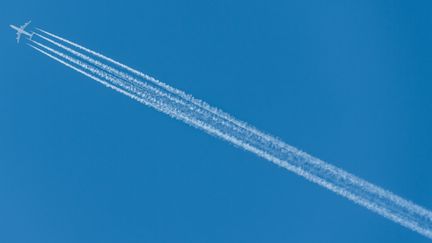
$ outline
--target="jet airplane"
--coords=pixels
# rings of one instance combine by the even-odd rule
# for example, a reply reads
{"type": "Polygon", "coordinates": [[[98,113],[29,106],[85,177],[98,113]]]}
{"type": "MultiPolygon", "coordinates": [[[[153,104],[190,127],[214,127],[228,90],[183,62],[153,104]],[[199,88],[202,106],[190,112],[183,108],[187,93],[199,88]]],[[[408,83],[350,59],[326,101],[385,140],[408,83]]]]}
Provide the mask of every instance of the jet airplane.
{"type": "Polygon", "coordinates": [[[26,31],[25,32],[25,28],[32,22],[30,20],[23,25],[19,27],[18,27],[14,25],[10,25],[11,28],[17,31],[17,37],[16,39],[18,44],[23,33],[26,37],[27,35],[29,39],[31,39],[34,33],[30,33],[26,31]]]}

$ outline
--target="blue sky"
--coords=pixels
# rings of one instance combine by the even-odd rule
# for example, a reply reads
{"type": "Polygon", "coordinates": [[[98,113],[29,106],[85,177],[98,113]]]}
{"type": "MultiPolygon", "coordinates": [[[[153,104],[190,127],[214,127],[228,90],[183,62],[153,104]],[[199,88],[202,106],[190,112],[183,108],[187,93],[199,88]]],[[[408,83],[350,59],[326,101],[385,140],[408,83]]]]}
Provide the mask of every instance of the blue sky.
{"type": "Polygon", "coordinates": [[[432,122],[432,47],[432,4],[427,1],[356,1],[231,1],[84,1],[64,2],[42,1],[0,2],[1,41],[0,140],[0,242],[294,242],[429,242],[425,238],[379,216],[268,162],[139,104],[80,75],[22,45],[16,45],[13,32],[7,25],[33,20],[31,27],[41,27],[108,55],[208,102],[261,129],[279,137],[284,141],[428,208],[432,208],[431,150],[432,122]]]}

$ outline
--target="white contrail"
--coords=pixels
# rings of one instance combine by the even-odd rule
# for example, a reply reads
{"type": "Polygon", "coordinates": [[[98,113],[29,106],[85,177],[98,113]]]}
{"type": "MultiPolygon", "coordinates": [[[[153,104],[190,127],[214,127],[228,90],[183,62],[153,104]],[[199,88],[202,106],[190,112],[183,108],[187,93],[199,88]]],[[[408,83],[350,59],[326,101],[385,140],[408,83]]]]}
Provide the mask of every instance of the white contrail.
{"type": "Polygon", "coordinates": [[[189,95],[184,92],[174,88],[148,75],[131,68],[119,62],[112,59],[101,54],[84,47],[78,44],[46,31],[39,28],[35,28],[38,30],[48,35],[64,42],[87,52],[102,59],[112,63],[132,73],[156,84],[164,88],[168,91],[174,93],[183,97],[183,96],[188,98],[192,96],[190,95],[189,95]]]}
{"type": "MultiPolygon", "coordinates": [[[[118,86],[131,92],[133,92],[141,96],[145,96],[147,95],[154,94],[158,96],[171,101],[177,104],[177,105],[181,105],[190,109],[195,109],[192,107],[183,101],[176,98],[169,94],[162,92],[158,89],[145,83],[140,82],[136,80],[135,82],[139,82],[139,86],[134,86],[129,82],[111,75],[97,68],[87,64],[77,59],[71,57],[67,55],[45,45],[35,40],[29,39],[29,41],[46,50],[82,68],[87,70],[103,79],[107,80],[113,84],[118,86]]],[[[195,110],[196,113],[200,111],[195,110]]]]}
{"type": "MultiPolygon", "coordinates": [[[[36,47],[32,47],[59,62],[138,101],[203,130],[212,135],[219,137],[291,171],[302,176],[375,212],[400,224],[432,239],[432,213],[426,209],[380,188],[349,173],[298,150],[275,138],[258,131],[254,128],[229,116],[229,120],[215,108],[203,109],[202,104],[190,99],[191,95],[181,96],[177,92],[178,98],[157,88],[143,84],[137,86],[135,82],[130,82],[132,76],[126,74],[118,78],[69,56],[39,43],[33,42],[48,51],[60,57],[58,58],[36,47]],[[83,68],[79,69],[60,59],[64,59],[83,68]],[[100,77],[99,79],[83,70],[89,71],[100,77]]],[[[81,46],[79,48],[101,59],[101,55],[81,46]]],[[[59,39],[69,44],[73,42],[63,39],[59,39]]],[[[90,63],[101,68],[97,63],[90,61],[90,63]]],[[[45,34],[56,37],[49,33],[41,30],[45,34]]],[[[106,72],[110,69],[103,68],[106,72]]],[[[78,44],[70,44],[76,47],[78,44]]],[[[113,60],[107,58],[104,60],[113,60]]]]}
{"type": "MultiPolygon", "coordinates": [[[[232,117],[228,114],[219,109],[216,108],[209,105],[205,102],[201,100],[195,98],[191,95],[186,93],[185,92],[170,86],[152,77],[106,56],[75,43],[59,36],[39,28],[35,28],[38,30],[50,36],[66,43],[72,46],[82,50],[86,52],[118,66],[146,80],[151,82],[167,91],[177,95],[182,98],[187,100],[198,106],[223,118],[241,127],[246,128],[266,139],[271,141],[273,143],[280,143],[281,146],[288,146],[295,149],[279,140],[274,140],[274,137],[264,133],[265,132],[260,131],[252,126],[247,124],[232,117]]],[[[78,54],[73,50],[52,40],[48,39],[48,41],[66,50],[71,53],[80,57],[88,61],[88,56],[81,53],[78,54]]],[[[115,69],[104,64],[98,61],[94,64],[111,73],[115,69]]],[[[43,38],[46,38],[36,33],[35,34],[43,38]]],[[[115,74],[118,75],[119,71],[115,74]]]]}
{"type": "MultiPolygon", "coordinates": [[[[34,40],[29,39],[29,41],[46,50],[74,64],[79,66],[84,69],[88,70],[92,73],[102,78],[107,80],[116,85],[122,88],[135,93],[141,96],[149,95],[152,93],[159,96],[161,98],[169,100],[171,102],[175,103],[175,106],[182,107],[187,111],[194,110],[188,115],[192,117],[198,114],[204,117],[208,117],[205,111],[193,106],[193,105],[175,97],[168,93],[162,92],[157,88],[141,82],[130,77],[126,77],[125,74],[118,78],[106,73],[99,69],[89,65],[77,59],[71,57],[65,54],[51,48],[34,40]],[[133,83],[125,82],[132,79],[133,83]],[[138,84],[138,86],[133,86],[133,84],[138,84]],[[124,78],[125,80],[120,79],[124,78]]],[[[227,126],[231,125],[224,121],[219,121],[221,125],[227,126]]],[[[95,63],[91,58],[85,58],[84,60],[95,63]]],[[[239,130],[235,127],[233,127],[234,132],[239,130]]],[[[79,54],[76,55],[80,56],[79,54]]]]}
{"type": "MultiPolygon", "coordinates": [[[[121,63],[94,51],[61,37],[44,30],[38,28],[38,30],[48,35],[73,46],[85,51],[86,52],[101,58],[123,68],[156,84],[175,94],[179,94],[181,97],[186,99],[196,105],[211,112],[216,115],[249,131],[268,141],[269,143],[278,145],[283,148],[301,156],[309,156],[276,138],[268,135],[245,123],[237,120],[220,110],[211,106],[200,100],[196,99],[192,96],[159,81],[148,75],[144,74],[121,63]]],[[[399,197],[358,178],[348,174],[345,177],[353,180],[353,183],[362,185],[377,194],[382,195],[385,197],[389,197],[397,203],[408,207],[410,206],[420,214],[427,215],[432,218],[432,213],[409,202],[399,197]]],[[[99,67],[124,79],[131,80],[141,83],[129,75],[128,75],[121,72],[87,56],[73,50],[43,36],[39,35],[39,36],[77,56],[99,67]]],[[[333,166],[324,163],[316,158],[310,157],[309,160],[327,167],[326,169],[338,174],[342,175],[344,172],[333,166]]]]}
{"type": "MultiPolygon", "coordinates": [[[[109,73],[114,75],[119,78],[134,84],[138,86],[135,87],[141,87],[145,89],[149,87],[148,84],[131,76],[112,67],[90,57],[74,50],[68,47],[48,38],[37,33],[35,35],[45,40],[54,45],[63,49],[89,63],[94,65],[99,68],[108,72],[109,73]]],[[[178,96],[173,93],[165,93],[163,94],[169,97],[176,102],[181,103],[193,103],[188,107],[191,109],[195,109],[196,112],[207,113],[209,112],[222,118],[226,118],[213,110],[209,110],[202,106],[193,102],[189,99],[185,99],[184,97],[178,96]]],[[[231,120],[226,121],[222,120],[219,122],[227,126],[231,126],[231,120]]],[[[30,40],[42,47],[53,52],[56,52],[51,49],[37,42],[30,40]]],[[[248,129],[250,129],[244,125],[239,123],[240,127],[248,129]]],[[[237,129],[237,127],[233,127],[233,129],[237,129]]],[[[157,85],[156,87],[162,87],[157,85]]],[[[62,54],[56,53],[58,55],[62,54]]]]}
{"type": "Polygon", "coordinates": [[[101,69],[106,71],[118,77],[134,83],[138,85],[143,85],[143,82],[129,75],[101,62],[79,52],[46,37],[35,32],[35,36],[37,36],[43,39],[56,46],[61,48],[78,57],[89,63],[94,65],[101,69]]]}

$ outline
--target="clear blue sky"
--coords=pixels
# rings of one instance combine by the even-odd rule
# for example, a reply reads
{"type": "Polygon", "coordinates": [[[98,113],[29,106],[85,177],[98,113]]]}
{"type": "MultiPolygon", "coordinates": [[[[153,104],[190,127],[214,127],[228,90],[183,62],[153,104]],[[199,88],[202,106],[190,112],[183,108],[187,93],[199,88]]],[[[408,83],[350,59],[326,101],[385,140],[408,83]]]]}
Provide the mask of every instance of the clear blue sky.
{"type": "Polygon", "coordinates": [[[41,27],[110,56],[192,94],[272,134],[297,147],[426,207],[432,210],[432,47],[432,3],[428,1],[170,1],[49,1],[1,1],[0,6],[0,43],[0,242],[16,243],[101,242],[210,242],[429,242],[426,238],[408,230],[274,165],[135,102],[37,53],[25,45],[17,45],[9,24],[22,24],[29,19],[33,20],[31,27],[41,27]]]}

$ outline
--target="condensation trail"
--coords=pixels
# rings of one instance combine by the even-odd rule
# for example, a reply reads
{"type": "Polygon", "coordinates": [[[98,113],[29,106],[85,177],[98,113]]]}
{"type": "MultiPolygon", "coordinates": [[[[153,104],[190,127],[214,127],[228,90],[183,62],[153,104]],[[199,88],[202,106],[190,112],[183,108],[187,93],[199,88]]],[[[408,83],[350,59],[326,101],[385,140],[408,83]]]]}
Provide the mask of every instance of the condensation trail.
{"type": "MultiPolygon", "coordinates": [[[[111,63],[128,71],[135,75],[144,79],[166,90],[167,91],[177,95],[182,98],[188,100],[198,106],[213,113],[218,115],[231,122],[244,128],[251,130],[251,132],[255,133],[268,140],[272,140],[273,143],[280,143],[281,146],[292,147],[284,143],[279,140],[275,140],[274,137],[268,135],[258,130],[252,126],[247,124],[232,117],[228,114],[217,108],[209,105],[205,102],[201,100],[195,98],[191,95],[184,92],[178,89],[172,87],[150,76],[130,67],[119,62],[104,55],[89,49],[71,41],[49,32],[38,28],[37,29],[41,32],[46,34],[54,38],[86,52],[111,63]]],[[[50,42],[68,51],[75,55],[77,55],[81,58],[86,59],[85,55],[81,53],[78,54],[71,49],[51,40],[47,40],[50,42]]],[[[93,63],[96,65],[105,65],[100,62],[96,61],[100,64],[93,63]]],[[[105,71],[112,72],[108,69],[114,69],[110,67],[105,71]]],[[[40,35],[36,33],[35,34],[43,38],[45,38],[40,35]]],[[[101,68],[105,69],[104,67],[101,68]]]]}
{"type": "MultiPolygon", "coordinates": [[[[142,82],[142,80],[137,79],[132,76],[118,70],[88,56],[74,50],[68,47],[48,38],[37,33],[34,33],[35,35],[52,44],[63,49],[77,57],[89,63],[94,65],[99,68],[106,71],[111,74],[121,79],[123,79],[140,87],[144,88],[153,87],[146,83],[142,82]]],[[[196,110],[198,112],[214,113],[211,115],[216,115],[225,118],[225,116],[221,116],[219,113],[214,110],[210,110],[205,107],[201,105],[204,102],[200,102],[200,104],[193,102],[188,98],[185,99],[185,96],[178,96],[169,92],[164,94],[179,103],[194,103],[189,107],[196,110]],[[201,109],[196,109],[197,106],[201,109]],[[185,100],[184,102],[181,100],[185,100]]],[[[35,41],[31,40],[34,43],[50,51],[54,52],[52,49],[35,41]]],[[[220,122],[226,125],[230,125],[231,119],[227,120],[229,121],[221,120],[220,122]]],[[[250,129],[243,124],[237,124],[243,128],[250,129]]],[[[57,52],[56,55],[62,55],[57,52]]],[[[157,87],[166,88],[157,85],[157,87]]],[[[237,129],[234,126],[233,129],[237,129]]],[[[153,82],[149,84],[154,84],[153,82]]],[[[191,97],[190,95],[187,96],[191,97]]]]}
{"type": "MultiPolygon", "coordinates": [[[[107,80],[120,87],[125,89],[136,93],[142,96],[151,94],[149,92],[153,93],[159,96],[159,100],[160,98],[167,99],[174,103],[179,107],[179,105],[186,110],[194,111],[188,115],[192,117],[198,114],[205,117],[209,117],[206,110],[202,110],[176,97],[171,94],[160,91],[159,89],[145,83],[139,81],[130,77],[125,77],[126,74],[120,75],[122,77],[126,79],[124,80],[119,78],[106,73],[99,69],[89,65],[77,59],[71,57],[54,49],[49,47],[34,40],[29,39],[29,41],[46,50],[68,61],[85,69],[98,76],[107,80]],[[125,80],[129,81],[127,82],[125,80]]],[[[220,119],[219,123],[225,126],[230,126],[230,124],[220,119]]],[[[93,63],[98,62],[91,59],[91,58],[85,57],[84,60],[93,63]]],[[[232,130],[238,131],[238,129],[233,126],[232,130]]],[[[115,70],[114,73],[118,73],[115,70]]],[[[77,54],[78,56],[82,55],[77,54]]]]}
{"type": "Polygon", "coordinates": [[[32,46],[36,50],[73,69],[144,104],[148,105],[188,124],[201,129],[210,134],[225,140],[270,161],[355,202],[383,216],[427,237],[432,239],[432,212],[394,194],[370,183],[334,166],[309,155],[287,144],[276,138],[266,134],[243,122],[239,121],[218,109],[211,107],[207,104],[161,82],[100,54],[63,38],[42,30],[39,31],[47,35],[86,52],[94,56],[93,58],[65,46],[47,37],[38,34],[42,39],[64,50],[85,61],[81,61],[33,40],[40,48],[32,46]],[[132,73],[128,74],[100,62],[95,58],[99,58],[112,63],[132,73]],[[133,74],[139,76],[145,80],[134,79],[133,74]]]}

